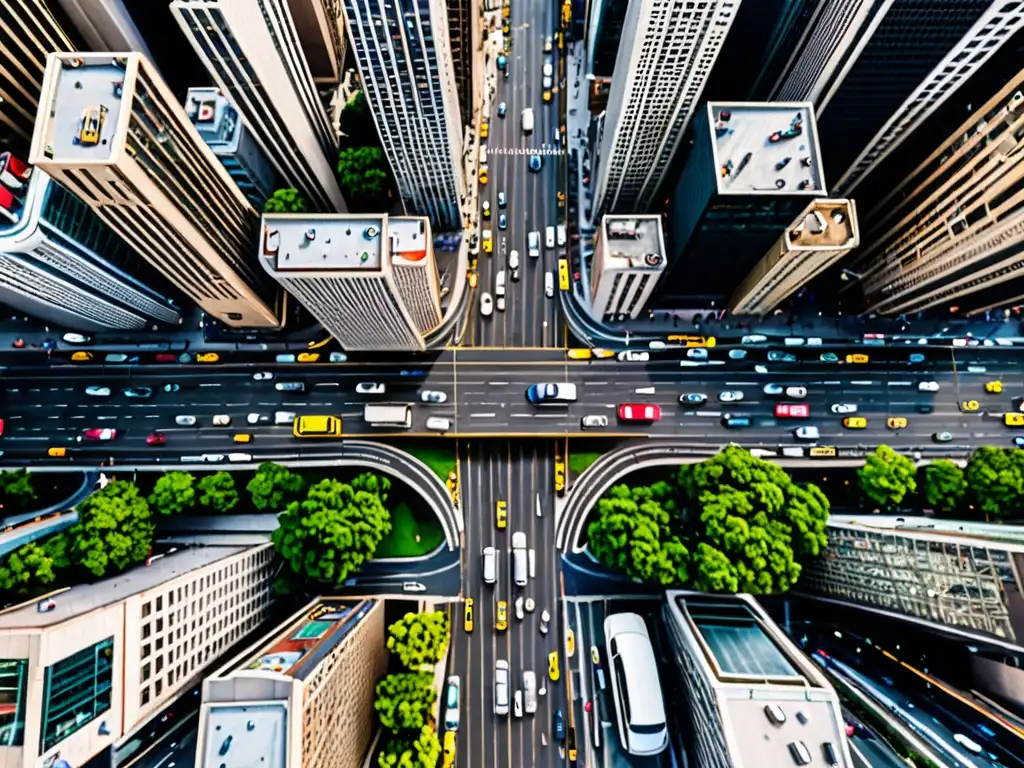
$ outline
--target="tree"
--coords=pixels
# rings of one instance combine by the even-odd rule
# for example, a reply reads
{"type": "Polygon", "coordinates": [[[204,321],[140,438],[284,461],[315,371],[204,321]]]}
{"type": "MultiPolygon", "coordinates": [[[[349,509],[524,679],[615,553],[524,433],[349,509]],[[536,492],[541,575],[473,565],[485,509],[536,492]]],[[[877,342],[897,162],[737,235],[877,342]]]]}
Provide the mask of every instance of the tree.
{"type": "Polygon", "coordinates": [[[378,139],[376,127],[362,91],[360,90],[349,100],[340,115],[339,126],[342,132],[349,138],[353,145],[366,146],[374,146],[378,144],[378,139]]]}
{"type": "Polygon", "coordinates": [[[966,480],[977,509],[987,517],[1001,518],[1017,511],[1024,493],[1024,475],[1020,451],[1011,451],[989,446],[983,446],[975,451],[968,464],[966,472],[966,480]]]}
{"type": "Polygon", "coordinates": [[[917,488],[915,463],[907,457],[894,451],[890,446],[882,445],[877,447],[874,453],[868,455],[863,466],[858,471],[859,484],[864,494],[873,502],[886,507],[899,505],[908,494],[913,494],[917,488]]]}
{"type": "Polygon", "coordinates": [[[622,572],[631,578],[668,586],[686,582],[689,553],[673,530],[671,514],[661,504],[669,498],[652,487],[631,487],[621,484],[613,487],[597,504],[597,517],[588,527],[589,549],[605,567],[622,572]]]}
{"type": "Polygon", "coordinates": [[[133,483],[118,480],[110,483],[104,488],[90,496],[78,505],[79,521],[69,529],[67,540],[67,553],[71,563],[101,579],[111,571],[120,572],[145,560],[150,554],[155,530],[149,506],[133,483]]]}
{"type": "Polygon", "coordinates": [[[396,654],[404,666],[412,670],[435,664],[443,657],[449,637],[448,619],[444,612],[437,611],[429,613],[406,613],[403,618],[390,625],[387,646],[392,653],[396,654]]]}
{"type": "Polygon", "coordinates": [[[435,730],[428,725],[421,729],[416,739],[412,741],[400,736],[391,738],[385,747],[378,755],[378,765],[382,768],[436,768],[441,755],[442,748],[435,730]]]}
{"type": "Polygon", "coordinates": [[[942,513],[952,513],[960,507],[968,487],[963,470],[959,466],[948,460],[938,460],[925,467],[924,489],[926,502],[932,508],[942,513]]]}
{"type": "Polygon", "coordinates": [[[150,506],[160,513],[167,515],[173,515],[194,509],[196,501],[196,493],[194,485],[194,477],[191,473],[180,471],[172,471],[160,476],[147,500],[150,506]]]}
{"type": "Polygon", "coordinates": [[[361,212],[379,211],[388,206],[388,194],[390,187],[388,167],[382,149],[374,146],[348,147],[339,153],[337,168],[341,190],[352,209],[359,208],[361,212]]]}
{"type": "Polygon", "coordinates": [[[369,477],[364,473],[347,485],[332,479],[324,480],[310,488],[304,501],[291,503],[279,517],[279,526],[271,536],[276,549],[294,575],[330,585],[341,585],[350,573],[372,558],[379,543],[391,531],[391,520],[380,494],[364,489],[377,486],[386,496],[390,481],[369,477]]]}
{"type": "Polygon", "coordinates": [[[266,511],[281,512],[290,502],[299,500],[306,487],[305,479],[300,475],[291,471],[285,466],[272,462],[267,462],[260,465],[255,475],[245,487],[251,496],[253,507],[262,512],[266,511]]]}
{"type": "MultiPolygon", "coordinates": [[[[28,542],[14,551],[0,567],[0,595],[26,598],[45,592],[47,587],[56,581],[61,565],[66,566],[66,562],[60,562],[56,553],[64,547],[54,547],[48,540],[41,543],[37,541],[28,542]]],[[[63,539],[63,534],[58,534],[50,539],[63,539]]],[[[5,604],[6,600],[1,600],[0,607],[5,604]]]]}
{"type": "Polygon", "coordinates": [[[271,197],[264,203],[264,213],[302,213],[307,212],[308,208],[306,199],[294,188],[276,189],[271,197]]]}
{"type": "Polygon", "coordinates": [[[10,470],[0,471],[0,510],[7,513],[26,510],[38,497],[33,485],[32,477],[25,468],[10,470]]]}
{"type": "Polygon", "coordinates": [[[218,513],[228,513],[238,505],[239,497],[233,476],[230,472],[221,471],[214,474],[203,477],[198,484],[198,489],[200,493],[199,503],[204,507],[218,513]]]}
{"type": "Polygon", "coordinates": [[[398,673],[385,675],[376,686],[374,708],[378,715],[382,726],[393,733],[405,730],[419,731],[429,723],[437,693],[433,686],[433,675],[429,673],[398,673]]]}

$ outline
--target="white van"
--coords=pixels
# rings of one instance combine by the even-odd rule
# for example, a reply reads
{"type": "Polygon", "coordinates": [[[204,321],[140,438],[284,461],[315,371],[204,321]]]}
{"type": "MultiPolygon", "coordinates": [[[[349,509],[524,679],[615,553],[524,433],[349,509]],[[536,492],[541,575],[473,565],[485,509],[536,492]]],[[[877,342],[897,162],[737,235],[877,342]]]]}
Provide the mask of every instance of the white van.
{"type": "Polygon", "coordinates": [[[555,226],[547,226],[545,230],[545,247],[552,250],[555,246],[556,239],[555,236],[555,226]]]}
{"type": "Polygon", "coordinates": [[[426,430],[444,433],[451,431],[452,423],[449,419],[441,417],[429,417],[426,421],[426,430]]]}
{"type": "Polygon", "coordinates": [[[528,235],[528,253],[530,257],[535,258],[539,257],[540,249],[540,236],[539,231],[531,231],[528,235]]]}
{"type": "Polygon", "coordinates": [[[522,531],[513,533],[512,540],[513,574],[514,582],[516,586],[523,587],[527,586],[528,569],[526,545],[526,535],[522,531]]]}
{"type": "Polygon", "coordinates": [[[496,580],[497,564],[498,552],[494,547],[488,546],[483,548],[482,553],[482,576],[485,583],[493,585],[496,580]]]}
{"type": "Polygon", "coordinates": [[[552,298],[554,294],[554,280],[552,272],[545,272],[544,284],[545,288],[545,296],[548,298],[552,298]]]}
{"type": "Polygon", "coordinates": [[[561,247],[565,246],[567,241],[567,233],[565,225],[558,225],[556,230],[557,234],[557,245],[561,247]]]}

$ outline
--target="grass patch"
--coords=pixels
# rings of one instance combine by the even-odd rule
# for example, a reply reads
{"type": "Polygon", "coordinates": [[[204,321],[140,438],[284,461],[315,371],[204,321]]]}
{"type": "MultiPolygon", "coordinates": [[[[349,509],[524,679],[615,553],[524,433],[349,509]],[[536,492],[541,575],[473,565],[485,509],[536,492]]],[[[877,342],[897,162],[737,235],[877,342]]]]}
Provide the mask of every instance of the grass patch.
{"type": "Polygon", "coordinates": [[[412,440],[398,443],[396,447],[406,451],[428,465],[443,482],[447,481],[450,474],[456,471],[455,442],[450,440],[412,440]]]}
{"type": "Polygon", "coordinates": [[[392,530],[380,543],[375,554],[375,558],[392,558],[415,557],[427,554],[437,548],[444,541],[444,534],[440,524],[433,512],[428,509],[419,515],[404,502],[400,502],[391,514],[392,530]]]}
{"type": "Polygon", "coordinates": [[[603,455],[598,452],[573,452],[570,447],[568,466],[569,471],[578,475],[583,473],[588,467],[603,455]]]}

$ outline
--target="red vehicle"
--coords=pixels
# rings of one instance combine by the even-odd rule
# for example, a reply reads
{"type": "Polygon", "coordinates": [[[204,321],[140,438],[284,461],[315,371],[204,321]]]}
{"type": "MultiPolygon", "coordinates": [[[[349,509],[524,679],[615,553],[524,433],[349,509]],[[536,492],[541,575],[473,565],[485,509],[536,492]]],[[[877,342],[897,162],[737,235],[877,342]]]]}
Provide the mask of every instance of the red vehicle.
{"type": "Polygon", "coordinates": [[[172,353],[157,353],[155,356],[155,361],[159,363],[173,363],[177,362],[177,356],[172,353]]]}
{"type": "Polygon", "coordinates": [[[114,440],[117,436],[117,430],[113,428],[92,428],[84,430],[82,438],[87,441],[93,441],[104,442],[114,440]]]}
{"type": "Polygon", "coordinates": [[[161,446],[165,445],[166,441],[165,436],[157,432],[155,432],[146,437],[146,441],[147,445],[154,446],[161,446]]]}
{"type": "Polygon", "coordinates": [[[661,407],[656,404],[620,404],[618,407],[618,419],[622,421],[651,422],[660,420],[661,416],[661,407]]]}
{"type": "Polygon", "coordinates": [[[809,405],[805,403],[780,403],[775,405],[775,416],[778,418],[810,418],[809,405]]]}
{"type": "Polygon", "coordinates": [[[0,436],[2,436],[4,431],[4,420],[0,418],[0,436]]]}

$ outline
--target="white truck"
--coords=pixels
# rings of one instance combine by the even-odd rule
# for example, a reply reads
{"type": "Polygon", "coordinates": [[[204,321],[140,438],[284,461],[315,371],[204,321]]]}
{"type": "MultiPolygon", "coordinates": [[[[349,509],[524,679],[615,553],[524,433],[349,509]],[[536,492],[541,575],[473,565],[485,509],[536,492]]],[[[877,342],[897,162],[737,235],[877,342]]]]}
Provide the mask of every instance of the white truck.
{"type": "Polygon", "coordinates": [[[370,427],[386,427],[402,429],[410,429],[412,425],[412,409],[410,404],[396,403],[388,403],[372,404],[368,403],[364,407],[364,420],[370,427]]]}

